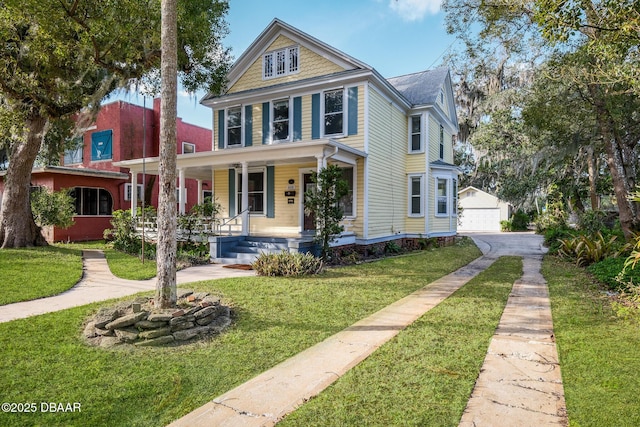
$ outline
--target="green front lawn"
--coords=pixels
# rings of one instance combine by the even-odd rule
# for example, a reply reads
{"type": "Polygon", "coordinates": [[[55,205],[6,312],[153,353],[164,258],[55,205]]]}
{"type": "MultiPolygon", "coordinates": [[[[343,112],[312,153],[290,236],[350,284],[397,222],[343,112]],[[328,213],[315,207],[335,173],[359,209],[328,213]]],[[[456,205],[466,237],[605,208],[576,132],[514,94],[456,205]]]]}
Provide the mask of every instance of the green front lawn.
{"type": "Polygon", "coordinates": [[[428,312],[319,395],[285,418],[279,426],[457,426],[468,401],[513,284],[522,275],[522,263],[519,257],[506,257],[498,260],[490,267],[433,309],[428,312]]]}
{"type": "Polygon", "coordinates": [[[640,387],[640,331],[637,324],[631,324],[614,316],[610,301],[585,270],[552,257],[547,257],[543,265],[543,272],[550,289],[555,334],[558,348],[570,426],[630,426],[640,426],[640,401],[638,394],[640,387]]]}
{"type": "Polygon", "coordinates": [[[45,247],[22,249],[0,249],[0,272],[2,272],[2,290],[0,294],[0,305],[35,299],[55,295],[70,289],[79,281],[82,275],[82,258],[80,249],[51,246],[45,247]]]}
{"type": "Polygon", "coordinates": [[[200,406],[215,397],[421,287],[479,257],[478,249],[468,243],[463,246],[455,246],[349,267],[333,269],[319,276],[293,279],[251,277],[202,282],[188,287],[220,294],[233,306],[237,315],[236,323],[230,330],[211,342],[166,349],[123,349],[107,351],[86,346],[80,338],[83,320],[103,304],[95,304],[21,320],[0,324],[0,385],[3,402],[60,402],[81,403],[82,413],[0,413],[0,426],[48,425],[79,426],[162,426],[200,406]]]}

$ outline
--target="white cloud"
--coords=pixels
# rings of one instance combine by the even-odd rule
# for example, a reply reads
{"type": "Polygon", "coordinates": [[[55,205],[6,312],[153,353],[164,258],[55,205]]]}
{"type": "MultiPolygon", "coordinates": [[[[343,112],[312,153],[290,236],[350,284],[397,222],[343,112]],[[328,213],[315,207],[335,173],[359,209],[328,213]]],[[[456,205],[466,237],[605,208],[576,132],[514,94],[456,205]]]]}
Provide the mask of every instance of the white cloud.
{"type": "Polygon", "coordinates": [[[440,10],[442,0],[390,0],[389,7],[404,20],[409,21],[418,21],[423,19],[426,14],[437,14],[440,10]]]}

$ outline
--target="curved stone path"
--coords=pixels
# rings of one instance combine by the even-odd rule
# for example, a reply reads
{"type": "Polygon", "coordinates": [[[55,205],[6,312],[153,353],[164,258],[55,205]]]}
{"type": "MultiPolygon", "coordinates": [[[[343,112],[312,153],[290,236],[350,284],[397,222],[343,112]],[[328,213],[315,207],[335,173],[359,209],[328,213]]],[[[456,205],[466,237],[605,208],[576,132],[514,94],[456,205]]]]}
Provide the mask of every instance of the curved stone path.
{"type": "MultiPolygon", "coordinates": [[[[156,285],[156,278],[152,279],[139,281],[122,279],[113,275],[109,269],[104,253],[99,250],[83,250],[83,275],[80,281],[72,288],[58,295],[0,306],[0,323],[52,312],[87,304],[135,294],[140,292],[154,290],[156,285]]],[[[224,268],[220,265],[209,264],[186,268],[177,272],[177,283],[181,284],[198,281],[215,279],[225,277],[253,276],[256,272],[224,268]]]]}

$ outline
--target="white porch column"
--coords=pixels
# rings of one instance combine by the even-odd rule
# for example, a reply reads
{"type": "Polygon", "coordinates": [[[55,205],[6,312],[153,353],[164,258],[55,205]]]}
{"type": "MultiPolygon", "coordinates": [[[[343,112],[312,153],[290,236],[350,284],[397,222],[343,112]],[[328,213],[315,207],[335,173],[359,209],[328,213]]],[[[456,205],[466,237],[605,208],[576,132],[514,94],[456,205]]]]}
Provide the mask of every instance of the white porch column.
{"type": "Polygon", "coordinates": [[[203,189],[203,181],[200,179],[198,179],[197,182],[198,193],[197,198],[197,204],[202,204],[203,202],[203,195],[202,197],[203,189]]]}
{"type": "Polygon", "coordinates": [[[179,213],[181,214],[185,214],[185,174],[184,169],[180,169],[178,170],[179,174],[179,213]]]}
{"type": "Polygon", "coordinates": [[[317,161],[317,171],[318,175],[320,173],[322,169],[326,167],[326,158],[323,154],[322,156],[318,155],[317,157],[316,155],[317,161]]]}
{"type": "Polygon", "coordinates": [[[241,198],[242,226],[242,236],[249,236],[249,210],[248,183],[248,162],[242,162],[242,194],[241,198]]]}
{"type": "Polygon", "coordinates": [[[134,219],[137,215],[137,178],[138,174],[136,171],[130,170],[131,178],[131,194],[130,198],[131,204],[131,215],[134,219]]]}

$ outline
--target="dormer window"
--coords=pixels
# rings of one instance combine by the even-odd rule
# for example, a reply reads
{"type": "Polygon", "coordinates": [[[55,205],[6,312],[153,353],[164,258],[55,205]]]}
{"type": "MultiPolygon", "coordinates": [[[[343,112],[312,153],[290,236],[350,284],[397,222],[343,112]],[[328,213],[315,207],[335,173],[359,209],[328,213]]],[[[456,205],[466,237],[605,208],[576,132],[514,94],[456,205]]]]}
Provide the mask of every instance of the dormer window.
{"type": "Polygon", "coordinates": [[[299,70],[299,46],[293,46],[265,53],[263,57],[263,79],[269,79],[288,75],[297,73],[299,70]]]}

